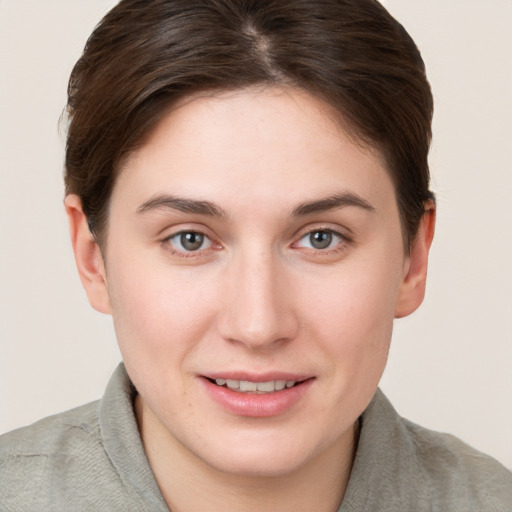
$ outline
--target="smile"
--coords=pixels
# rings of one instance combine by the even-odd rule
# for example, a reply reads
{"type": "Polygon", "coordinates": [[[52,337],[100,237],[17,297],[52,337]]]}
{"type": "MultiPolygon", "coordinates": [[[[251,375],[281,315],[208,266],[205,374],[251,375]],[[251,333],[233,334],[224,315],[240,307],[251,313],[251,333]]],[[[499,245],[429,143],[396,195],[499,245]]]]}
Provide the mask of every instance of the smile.
{"type": "Polygon", "coordinates": [[[243,393],[247,393],[266,394],[284,390],[286,388],[291,388],[296,385],[296,381],[290,380],[272,380],[264,382],[253,382],[242,380],[238,380],[218,378],[214,380],[217,386],[229,388],[231,390],[243,393]]]}
{"type": "Polygon", "coordinates": [[[277,374],[273,375],[252,375],[241,372],[232,372],[232,374],[204,376],[200,379],[207,394],[228,413],[238,416],[253,417],[268,417],[280,415],[292,410],[310,390],[316,381],[315,377],[304,375],[277,374]]]}

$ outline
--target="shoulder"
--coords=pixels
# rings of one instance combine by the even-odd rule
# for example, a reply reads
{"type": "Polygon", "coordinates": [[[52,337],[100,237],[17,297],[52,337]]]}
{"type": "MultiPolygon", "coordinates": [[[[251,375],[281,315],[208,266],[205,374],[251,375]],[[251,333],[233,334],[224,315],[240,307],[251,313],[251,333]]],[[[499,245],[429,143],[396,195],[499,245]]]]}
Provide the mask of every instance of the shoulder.
{"type": "Polygon", "coordinates": [[[512,473],[494,459],[474,449],[453,436],[424,428],[401,417],[381,391],[377,391],[361,418],[362,427],[355,460],[347,492],[346,505],[340,510],[414,510],[418,512],[438,510],[445,512],[512,512],[512,473]]]}
{"type": "Polygon", "coordinates": [[[45,418],[32,425],[15,430],[0,437],[0,510],[41,510],[42,505],[47,510],[57,510],[62,503],[61,498],[68,500],[70,489],[77,496],[87,493],[87,488],[97,480],[96,476],[101,475],[110,464],[103,448],[98,417],[99,402],[94,402],[69,411],[45,418]]]}
{"type": "Polygon", "coordinates": [[[43,511],[48,512],[58,511],[121,510],[168,510],[148,463],[140,437],[133,409],[134,388],[121,363],[112,376],[101,400],[44,419],[32,425],[11,432],[0,437],[0,511],[5,512],[43,511]]]}
{"type": "Polygon", "coordinates": [[[472,503],[480,505],[483,510],[512,510],[512,473],[501,464],[493,458],[473,448],[454,436],[429,430],[403,418],[402,423],[413,448],[412,452],[414,460],[430,484],[430,493],[434,500],[440,500],[449,496],[454,501],[458,500],[462,503],[472,503]]]}
{"type": "Polygon", "coordinates": [[[82,456],[84,451],[101,442],[100,437],[98,415],[98,402],[92,402],[74,409],[45,418],[31,425],[14,430],[0,437],[0,458],[3,470],[11,464],[20,464],[23,459],[30,459],[34,465],[38,459],[45,461],[62,457],[69,459],[75,456],[82,456]]]}
{"type": "Polygon", "coordinates": [[[31,425],[14,430],[0,437],[0,457],[3,462],[11,458],[26,457],[49,456],[62,453],[65,446],[72,450],[76,449],[77,442],[88,442],[99,439],[98,402],[93,402],[62,413],[47,417],[31,425]]]}

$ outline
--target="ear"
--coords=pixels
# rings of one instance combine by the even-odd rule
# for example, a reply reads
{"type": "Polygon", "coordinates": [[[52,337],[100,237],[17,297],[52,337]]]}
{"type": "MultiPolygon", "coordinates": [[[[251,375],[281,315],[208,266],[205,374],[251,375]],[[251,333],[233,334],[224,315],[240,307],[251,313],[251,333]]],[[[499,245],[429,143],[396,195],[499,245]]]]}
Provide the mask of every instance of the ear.
{"type": "Polygon", "coordinates": [[[107,314],[111,312],[104,261],[99,247],[89,229],[87,218],[83,211],[81,199],[77,195],[71,194],[66,196],[64,203],[68,220],[71,240],[77,266],[81,281],[89,300],[91,306],[100,312],[107,314]]]}
{"type": "Polygon", "coordinates": [[[423,301],[425,293],[428,261],[429,252],[434,235],[436,210],[434,201],[428,201],[425,206],[425,211],[420,222],[419,228],[410,248],[410,253],[407,258],[404,267],[404,273],[398,296],[395,312],[395,318],[405,317],[415,311],[423,301]]]}

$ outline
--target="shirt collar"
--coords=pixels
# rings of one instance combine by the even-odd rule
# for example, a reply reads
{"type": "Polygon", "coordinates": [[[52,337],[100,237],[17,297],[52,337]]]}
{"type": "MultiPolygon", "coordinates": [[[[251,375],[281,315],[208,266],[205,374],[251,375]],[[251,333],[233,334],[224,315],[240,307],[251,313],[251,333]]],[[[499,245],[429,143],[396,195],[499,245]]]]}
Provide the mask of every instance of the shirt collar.
{"type": "Polygon", "coordinates": [[[101,434],[105,450],[116,471],[127,490],[133,494],[135,499],[143,504],[143,509],[165,512],[169,512],[146,456],[138,429],[134,412],[134,399],[137,393],[126,372],[125,365],[121,363],[112,375],[100,404],[99,418],[101,434]]]}

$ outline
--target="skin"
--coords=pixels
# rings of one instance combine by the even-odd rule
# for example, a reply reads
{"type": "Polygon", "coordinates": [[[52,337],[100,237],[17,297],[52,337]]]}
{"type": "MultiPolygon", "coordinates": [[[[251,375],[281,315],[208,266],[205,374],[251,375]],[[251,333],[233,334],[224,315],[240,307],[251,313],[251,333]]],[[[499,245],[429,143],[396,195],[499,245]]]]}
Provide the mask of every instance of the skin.
{"type": "Polygon", "coordinates": [[[136,412],[146,452],[165,499],[173,511],[210,510],[337,510],[348,482],[356,444],[357,419],[371,400],[386,364],[394,318],[408,315],[420,305],[424,294],[428,253],[434,230],[434,207],[429,204],[409,254],[405,255],[394,188],[379,154],[353,141],[324,103],[297,89],[262,87],[190,98],[168,114],[149,139],[126,163],[112,193],[105,247],[100,250],[89,233],[79,198],[71,195],[65,200],[79,273],[93,308],[112,315],[126,368],[139,393],[136,402],[136,412]],[[311,382],[297,403],[280,414],[266,418],[239,416],[220,406],[205,390],[203,376],[232,371],[260,373],[278,370],[307,376],[311,382]],[[180,244],[182,231],[206,236],[200,250],[188,251],[180,244]],[[310,233],[332,240],[326,248],[314,247],[310,233]]]}

